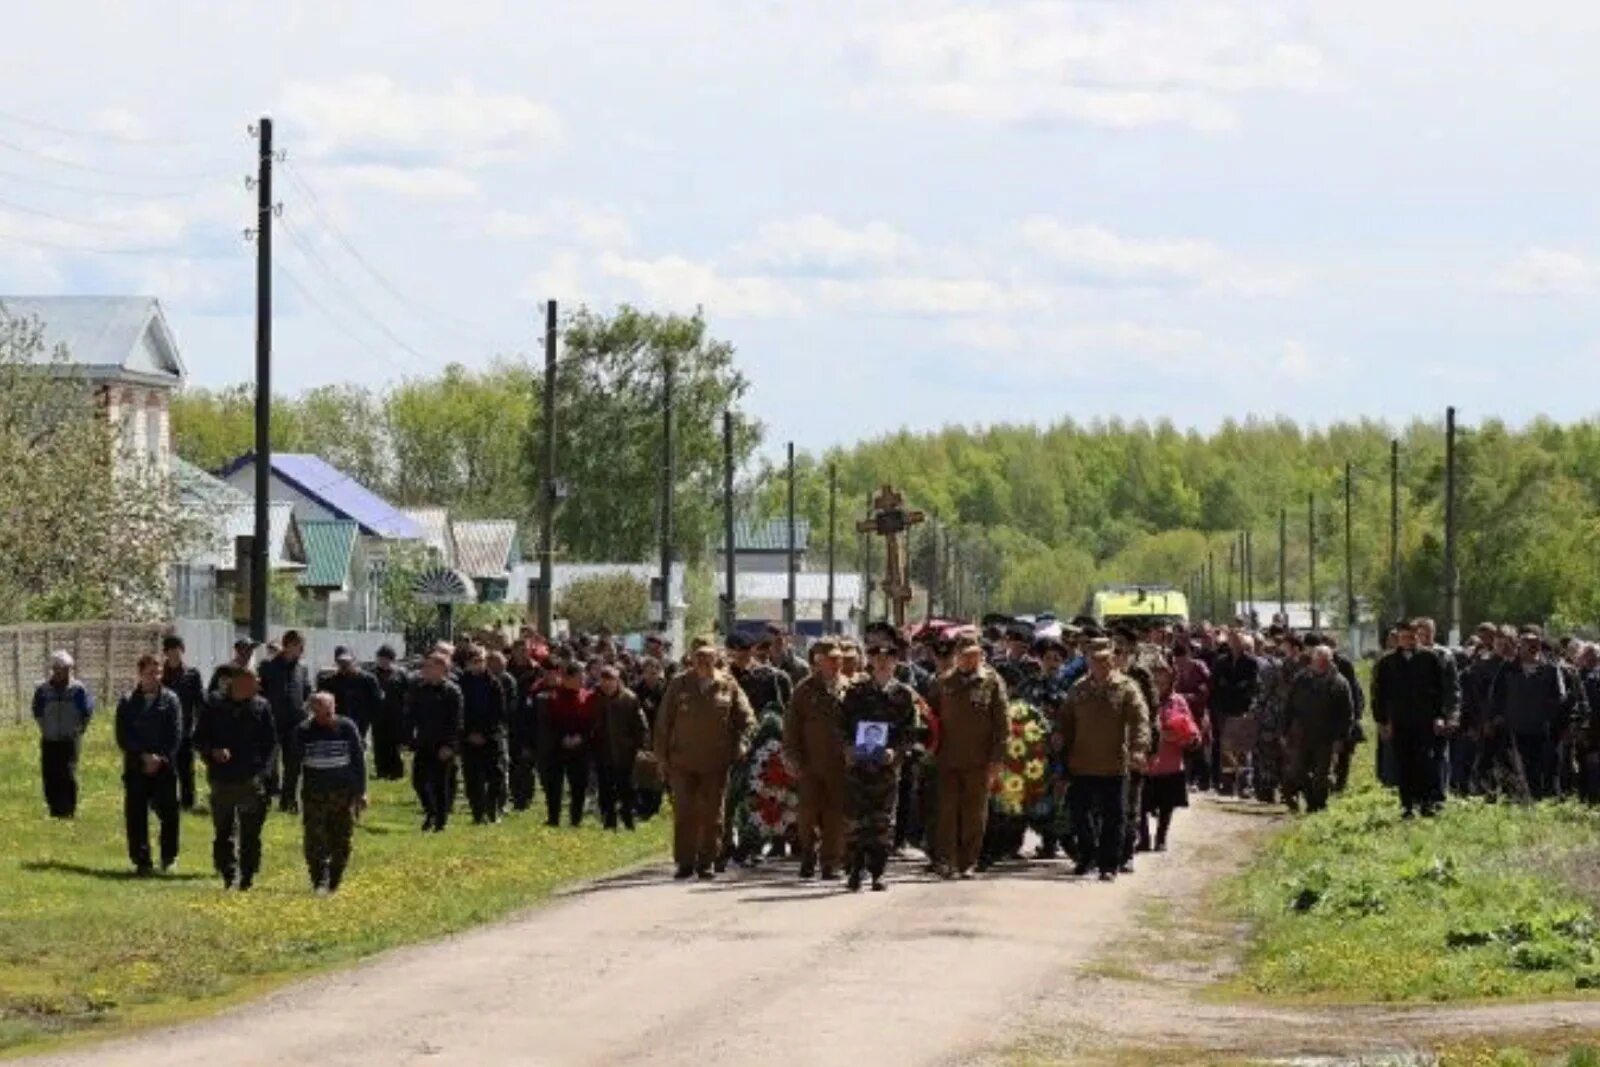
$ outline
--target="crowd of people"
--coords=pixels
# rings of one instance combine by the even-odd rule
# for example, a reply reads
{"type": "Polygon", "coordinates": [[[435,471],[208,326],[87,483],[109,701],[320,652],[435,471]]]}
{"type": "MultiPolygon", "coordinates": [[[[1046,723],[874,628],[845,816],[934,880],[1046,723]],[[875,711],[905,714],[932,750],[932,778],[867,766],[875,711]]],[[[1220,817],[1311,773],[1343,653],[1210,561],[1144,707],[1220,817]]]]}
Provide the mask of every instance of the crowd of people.
{"type": "MultiPolygon", "coordinates": [[[[244,639],[204,683],[177,636],[137,663],[137,684],[116,706],[129,860],[142,876],[177,863],[183,811],[197,807],[196,767],[204,769],[214,833],[212,862],[226,887],[248,890],[261,869],[261,832],[272,805],[301,817],[309,882],[320,893],[338,891],[371,777],[411,780],[425,832],[444,833],[462,792],[473,823],[488,824],[531,809],[542,791],[546,824],[580,826],[593,805],[605,829],[630,831],[672,799],[675,876],[711,880],[732,865],[795,860],[799,875],[883,890],[890,859],[919,849],[931,874],[961,880],[1022,857],[1029,830],[1039,839],[1031,860],[1069,859],[1077,876],[1130,874],[1139,851],[1166,849],[1174,816],[1195,789],[1318,811],[1347,784],[1368,701],[1353,665],[1330,635],[1246,624],[1101,628],[1088,618],[1042,631],[1022,621],[991,617],[983,627],[928,623],[908,633],[878,622],[860,639],[821,637],[800,657],[784,627],[696,640],[681,658],[655,633],[635,652],[605,634],[548,642],[527,627],[513,639],[494,631],[434,647],[408,670],[386,646],[368,670],[345,648],[313,676],[301,635],[291,631],[263,652],[244,639]],[[159,825],[155,854],[148,839],[151,812],[159,825]]],[[[1533,799],[1573,795],[1600,801],[1600,646],[1484,624],[1458,651],[1439,647],[1427,618],[1398,624],[1371,670],[1379,779],[1396,788],[1405,815],[1433,816],[1450,794],[1533,799]]],[[[44,797],[51,816],[72,818],[78,806],[77,758],[96,706],[68,654],[59,651],[35,696],[44,797]]]]}

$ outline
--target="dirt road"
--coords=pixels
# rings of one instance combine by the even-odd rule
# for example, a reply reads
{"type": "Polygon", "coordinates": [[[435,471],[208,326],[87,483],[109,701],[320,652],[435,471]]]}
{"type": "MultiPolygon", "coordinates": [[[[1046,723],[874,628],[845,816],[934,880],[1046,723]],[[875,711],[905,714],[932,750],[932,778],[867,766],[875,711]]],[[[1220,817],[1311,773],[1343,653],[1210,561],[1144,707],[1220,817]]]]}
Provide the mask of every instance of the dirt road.
{"type": "Polygon", "coordinates": [[[1138,875],[1110,884],[1071,880],[1060,864],[1041,865],[968,883],[936,883],[903,866],[890,893],[850,895],[833,886],[797,883],[789,865],[705,886],[674,884],[658,869],[585,888],[527,916],[442,942],[396,952],[344,973],[300,984],[209,1021],[29,1063],[110,1067],[167,1067],[444,1064],[503,1065],[747,1065],[774,1056],[787,1065],[838,1065],[887,1048],[894,1064],[944,1064],[979,1058],[1013,1037],[1020,1011],[1066,984],[1137,919],[1143,899],[1189,880],[1182,841],[1208,840],[1211,855],[1222,855],[1257,822],[1202,804],[1181,816],[1173,852],[1144,858],[1138,875]]]}

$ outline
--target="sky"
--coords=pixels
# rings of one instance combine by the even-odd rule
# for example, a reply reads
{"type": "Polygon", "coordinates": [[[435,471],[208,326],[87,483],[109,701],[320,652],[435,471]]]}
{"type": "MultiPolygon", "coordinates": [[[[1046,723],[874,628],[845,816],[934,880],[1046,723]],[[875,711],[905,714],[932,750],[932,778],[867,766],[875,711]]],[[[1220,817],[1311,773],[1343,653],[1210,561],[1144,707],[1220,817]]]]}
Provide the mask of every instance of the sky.
{"type": "Polygon", "coordinates": [[[0,293],[143,293],[160,298],[195,384],[220,387],[253,374],[254,261],[251,122],[271,114],[284,160],[275,171],[275,383],[284,390],[347,381],[381,387],[455,362],[481,366],[500,353],[538,353],[543,301],[703,312],[752,384],[745,405],[778,441],[813,450],[911,426],[1156,417],[1203,429],[1250,416],[1404,420],[1458,405],[1462,419],[1590,416],[1600,384],[1600,4],[1466,0],[1212,3],[1207,0],[1075,0],[760,3],[731,0],[181,2],[12,4],[0,42],[0,293]]]}

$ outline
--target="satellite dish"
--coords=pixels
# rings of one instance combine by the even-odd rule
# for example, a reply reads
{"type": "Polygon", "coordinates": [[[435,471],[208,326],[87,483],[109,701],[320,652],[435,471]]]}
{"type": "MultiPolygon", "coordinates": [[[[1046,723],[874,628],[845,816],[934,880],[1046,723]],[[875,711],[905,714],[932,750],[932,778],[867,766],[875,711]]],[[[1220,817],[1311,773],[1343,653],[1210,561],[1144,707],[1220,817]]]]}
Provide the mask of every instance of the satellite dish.
{"type": "Polygon", "coordinates": [[[419,602],[437,605],[471,603],[476,602],[476,591],[473,582],[459,570],[442,567],[435,567],[424,571],[412,582],[411,593],[419,602]]]}

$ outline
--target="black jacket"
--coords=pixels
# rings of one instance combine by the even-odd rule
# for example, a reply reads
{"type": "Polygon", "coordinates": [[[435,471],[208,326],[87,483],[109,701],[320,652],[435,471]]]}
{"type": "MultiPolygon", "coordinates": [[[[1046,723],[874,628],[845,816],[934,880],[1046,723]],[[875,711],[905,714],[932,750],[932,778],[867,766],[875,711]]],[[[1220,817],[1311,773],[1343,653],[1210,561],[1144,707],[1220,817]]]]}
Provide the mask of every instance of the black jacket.
{"type": "Polygon", "coordinates": [[[461,688],[449,681],[433,684],[420,680],[412,686],[407,695],[405,735],[418,750],[448,746],[458,750],[463,730],[464,704],[461,688]]]}
{"type": "Polygon", "coordinates": [[[1373,671],[1372,702],[1374,719],[1381,725],[1390,725],[1399,732],[1423,732],[1431,729],[1436,720],[1445,720],[1448,726],[1459,720],[1459,705],[1452,702],[1456,689],[1453,664],[1432,650],[1418,648],[1408,653],[1396,649],[1381,657],[1373,671]]]}
{"type": "Polygon", "coordinates": [[[384,720],[398,727],[404,720],[406,696],[412,680],[405,670],[399,667],[394,667],[386,673],[381,669],[374,669],[373,676],[377,681],[383,696],[381,715],[384,720]]]}
{"type": "Polygon", "coordinates": [[[505,690],[499,681],[486,673],[463,673],[459,686],[463,702],[463,733],[468,734],[480,734],[487,738],[499,736],[505,729],[507,721],[505,702],[505,690]]]}
{"type": "Polygon", "coordinates": [[[1219,718],[1246,713],[1251,709],[1259,688],[1260,678],[1260,663],[1253,655],[1235,656],[1229,651],[1218,655],[1212,666],[1212,695],[1210,709],[1219,718]]]}
{"type": "Polygon", "coordinates": [[[115,719],[115,734],[118,745],[125,757],[125,767],[134,767],[143,755],[159,756],[170,764],[175,760],[181,742],[182,711],[179,699],[171,690],[163,688],[152,697],[137,688],[119,701],[115,719]]]}
{"type": "Polygon", "coordinates": [[[258,696],[248,701],[237,701],[227,698],[210,701],[200,712],[194,737],[194,748],[208,767],[208,780],[214,783],[247,781],[261,778],[268,773],[278,746],[277,732],[270,708],[266,700],[258,696]],[[230,755],[228,762],[220,763],[215,760],[216,750],[226,749],[230,755]]]}
{"type": "Polygon", "coordinates": [[[338,715],[351,719],[362,735],[366,734],[377,717],[385,701],[384,691],[375,675],[358,669],[347,674],[335,671],[321,678],[317,688],[334,696],[338,715]]]}
{"type": "Polygon", "coordinates": [[[162,685],[176,694],[179,700],[182,713],[182,736],[185,741],[192,738],[196,725],[198,713],[207,695],[199,671],[187,665],[176,670],[163,666],[162,685]]]}
{"type": "Polygon", "coordinates": [[[260,691],[271,706],[275,724],[283,737],[307,716],[305,705],[313,690],[309,672],[303,661],[297,660],[291,663],[281,654],[259,666],[260,691]]]}

